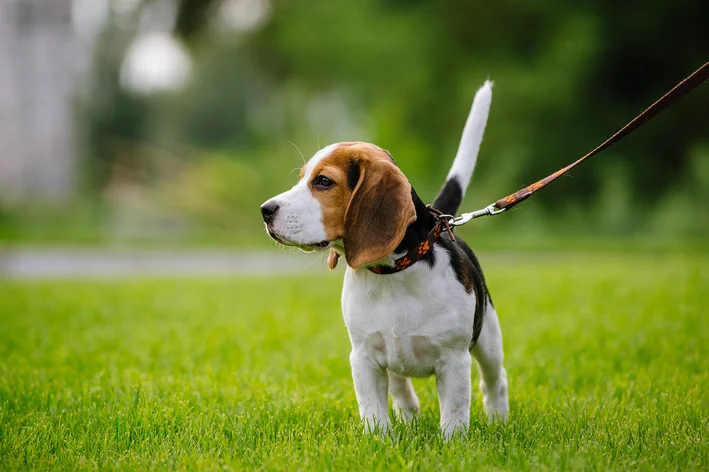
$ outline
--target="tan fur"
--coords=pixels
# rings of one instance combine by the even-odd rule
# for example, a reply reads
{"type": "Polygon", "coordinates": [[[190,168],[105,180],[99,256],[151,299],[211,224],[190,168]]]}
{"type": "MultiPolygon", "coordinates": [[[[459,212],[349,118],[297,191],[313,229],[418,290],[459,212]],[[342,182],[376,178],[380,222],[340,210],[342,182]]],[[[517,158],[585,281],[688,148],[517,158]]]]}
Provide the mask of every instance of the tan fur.
{"type": "MultiPolygon", "coordinates": [[[[342,143],[326,158],[321,161],[311,174],[310,191],[321,204],[323,224],[329,241],[343,239],[347,264],[354,268],[380,259],[392,252],[402,239],[408,225],[416,219],[415,211],[411,197],[411,187],[405,176],[394,164],[388,152],[372,144],[360,142],[342,143]],[[360,178],[353,192],[349,189],[346,173],[353,162],[359,166],[360,178]],[[324,175],[336,183],[333,187],[323,190],[317,189],[312,182],[318,175],[324,175]]],[[[339,261],[335,251],[331,251],[328,260],[328,267],[333,270],[339,261]]]]}
{"type": "Polygon", "coordinates": [[[345,212],[352,196],[352,192],[347,184],[347,170],[352,160],[358,157],[356,152],[343,152],[338,148],[329,156],[321,161],[313,170],[311,174],[311,180],[308,184],[311,192],[320,203],[322,210],[322,220],[328,240],[333,241],[343,237],[343,225],[345,212]],[[320,175],[324,175],[334,182],[334,186],[326,190],[317,190],[311,181],[320,175]]]}
{"type": "Polygon", "coordinates": [[[344,227],[344,240],[345,254],[348,264],[356,269],[363,265],[379,260],[392,252],[402,240],[409,224],[416,220],[416,212],[411,196],[411,186],[401,171],[389,160],[380,160],[367,163],[361,167],[361,177],[346,212],[344,227]]]}

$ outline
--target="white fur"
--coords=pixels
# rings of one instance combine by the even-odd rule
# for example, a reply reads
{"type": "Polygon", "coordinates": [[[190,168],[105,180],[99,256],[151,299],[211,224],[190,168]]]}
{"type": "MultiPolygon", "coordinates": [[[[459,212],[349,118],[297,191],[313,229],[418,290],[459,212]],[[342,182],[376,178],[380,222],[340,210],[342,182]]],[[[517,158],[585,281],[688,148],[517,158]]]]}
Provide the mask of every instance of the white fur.
{"type": "Polygon", "coordinates": [[[475,167],[479,150],[482,140],[491,104],[492,96],[492,81],[486,81],[482,87],[477,91],[468,117],[463,132],[457,153],[446,180],[456,177],[460,185],[464,195],[475,167]]]}
{"type": "MultiPolygon", "coordinates": [[[[445,439],[467,429],[469,422],[471,394],[471,353],[477,362],[484,408],[490,420],[506,419],[508,412],[508,386],[503,361],[502,338],[498,317],[489,300],[481,300],[485,307],[482,330],[476,346],[470,351],[476,301],[474,292],[469,294],[457,279],[447,250],[434,245],[435,261],[432,266],[424,262],[414,264],[402,272],[386,275],[373,274],[365,266],[356,270],[347,267],[342,294],[342,308],[352,347],[350,358],[355,389],[361,417],[368,430],[387,430],[390,424],[387,404],[387,391],[392,395],[396,412],[407,421],[420,411],[420,404],[409,377],[435,376],[441,414],[441,428],[445,439]]],[[[336,148],[336,143],[321,150],[307,163],[303,179],[292,189],[272,199],[281,206],[271,228],[285,243],[305,248],[325,239],[321,206],[307,188],[313,168],[336,148]]],[[[477,93],[463,133],[459,149],[448,178],[456,177],[463,190],[467,187],[474,169],[491,101],[491,82],[487,81],[477,93]]],[[[339,252],[343,254],[342,240],[328,242],[339,252]]],[[[382,260],[389,263],[396,255],[389,255],[382,260]]]]}
{"type": "MultiPolygon", "coordinates": [[[[471,359],[469,348],[472,336],[476,296],[467,293],[456,277],[447,250],[434,246],[436,263],[431,267],[425,263],[415,264],[401,272],[388,275],[377,275],[365,269],[347,269],[342,294],[342,308],[352,347],[350,358],[360,415],[368,430],[376,426],[386,431],[390,424],[387,407],[387,387],[393,397],[395,408],[404,419],[409,419],[420,410],[419,402],[408,377],[426,377],[435,374],[441,414],[441,427],[446,439],[468,427],[470,410],[471,389],[470,378],[471,359]]],[[[472,352],[481,374],[480,388],[483,393],[485,410],[491,420],[507,418],[508,409],[506,373],[503,367],[502,339],[496,312],[485,299],[486,309],[482,332],[472,352]]]]}
{"type": "Polygon", "coordinates": [[[302,249],[311,249],[311,246],[327,239],[326,232],[322,220],[322,211],[320,203],[313,195],[308,186],[313,169],[323,159],[328,156],[337,148],[338,144],[332,144],[318,151],[306,164],[304,175],[296,185],[289,190],[270,199],[265,203],[274,202],[280,206],[271,225],[271,230],[283,243],[300,247],[302,249]]]}

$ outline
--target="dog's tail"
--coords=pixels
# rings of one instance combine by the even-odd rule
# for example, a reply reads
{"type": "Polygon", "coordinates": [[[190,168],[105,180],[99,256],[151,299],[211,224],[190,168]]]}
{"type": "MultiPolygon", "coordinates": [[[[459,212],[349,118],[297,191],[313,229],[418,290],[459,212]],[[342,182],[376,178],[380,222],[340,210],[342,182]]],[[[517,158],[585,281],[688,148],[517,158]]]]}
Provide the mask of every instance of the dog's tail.
{"type": "Polygon", "coordinates": [[[444,184],[434,201],[432,206],[446,214],[456,214],[469,183],[476,164],[478,153],[485,129],[492,97],[492,81],[486,81],[482,87],[476,93],[471,110],[466,122],[455,159],[444,184]]]}

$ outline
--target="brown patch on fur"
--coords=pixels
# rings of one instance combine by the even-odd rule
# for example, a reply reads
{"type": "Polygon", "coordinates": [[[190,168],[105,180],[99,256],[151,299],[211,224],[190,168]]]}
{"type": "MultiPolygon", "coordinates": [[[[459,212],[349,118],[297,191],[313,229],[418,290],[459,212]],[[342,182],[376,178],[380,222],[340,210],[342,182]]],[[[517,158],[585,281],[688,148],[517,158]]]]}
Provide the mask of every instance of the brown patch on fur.
{"type": "MultiPolygon", "coordinates": [[[[459,263],[455,267],[455,271],[458,279],[463,285],[465,290],[468,294],[472,293],[474,280],[473,279],[474,275],[471,273],[470,268],[463,265],[459,263]]],[[[451,257],[455,257],[453,254],[451,257]]]]}
{"type": "Polygon", "coordinates": [[[344,240],[345,254],[348,264],[355,269],[361,266],[381,259],[392,252],[402,240],[409,224],[416,220],[416,213],[411,194],[411,186],[401,171],[388,158],[384,160],[370,161],[360,167],[360,179],[346,212],[344,226],[344,240]]]}
{"type": "MultiPolygon", "coordinates": [[[[344,239],[346,261],[353,268],[378,260],[390,253],[400,243],[409,224],[416,219],[409,182],[393,162],[388,152],[372,144],[360,142],[342,143],[316,166],[310,176],[309,189],[321,204],[323,224],[329,241],[344,239]],[[348,184],[348,169],[353,165],[359,166],[359,180],[353,191],[348,184]],[[313,185],[314,178],[323,174],[336,184],[331,188],[319,189],[313,185]]],[[[331,253],[328,259],[328,267],[334,268],[338,261],[331,253]]]]}
{"type": "Polygon", "coordinates": [[[308,184],[311,192],[320,203],[322,210],[322,219],[328,241],[334,241],[343,237],[344,227],[344,216],[353,193],[347,184],[347,169],[351,162],[358,157],[355,152],[343,152],[344,148],[338,147],[330,155],[319,162],[310,175],[311,180],[308,184]],[[324,175],[336,184],[330,188],[320,190],[313,185],[313,180],[320,175],[324,175]]]}

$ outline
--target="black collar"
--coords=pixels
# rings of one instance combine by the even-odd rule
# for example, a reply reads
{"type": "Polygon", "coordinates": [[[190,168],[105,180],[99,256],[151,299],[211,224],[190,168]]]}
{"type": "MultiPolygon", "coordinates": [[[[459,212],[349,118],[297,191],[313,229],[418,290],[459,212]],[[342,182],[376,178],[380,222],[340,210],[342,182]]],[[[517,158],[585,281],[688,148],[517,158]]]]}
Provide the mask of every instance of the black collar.
{"type": "Polygon", "coordinates": [[[432,247],[444,229],[450,230],[447,224],[448,219],[440,218],[440,212],[424,204],[412,188],[412,198],[415,207],[417,219],[408,227],[403,239],[393,252],[398,253],[406,252],[404,256],[396,259],[393,266],[380,265],[368,268],[372,272],[378,274],[390,274],[402,271],[422,259],[432,263],[433,259],[432,247]]]}

